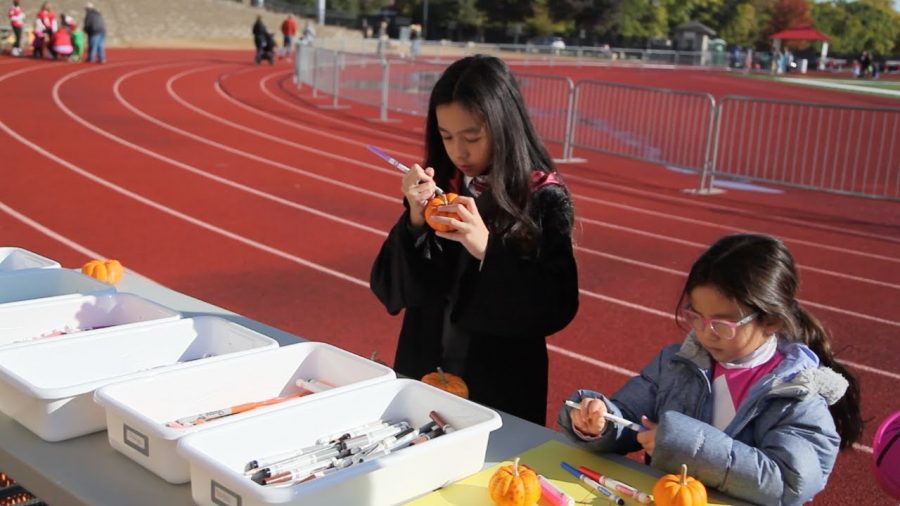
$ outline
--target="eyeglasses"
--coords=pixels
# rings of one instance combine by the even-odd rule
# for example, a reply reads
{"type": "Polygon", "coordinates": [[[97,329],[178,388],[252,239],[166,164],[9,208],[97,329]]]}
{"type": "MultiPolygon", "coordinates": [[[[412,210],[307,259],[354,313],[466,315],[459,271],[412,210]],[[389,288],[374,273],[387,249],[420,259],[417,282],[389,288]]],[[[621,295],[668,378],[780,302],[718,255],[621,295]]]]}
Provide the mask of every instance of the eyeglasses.
{"type": "Polygon", "coordinates": [[[686,322],[698,333],[708,328],[717,336],[724,339],[732,339],[735,337],[737,328],[747,324],[757,317],[758,313],[754,312],[743,318],[737,321],[733,321],[720,319],[713,319],[707,318],[691,309],[685,307],[680,310],[680,317],[686,322]]]}

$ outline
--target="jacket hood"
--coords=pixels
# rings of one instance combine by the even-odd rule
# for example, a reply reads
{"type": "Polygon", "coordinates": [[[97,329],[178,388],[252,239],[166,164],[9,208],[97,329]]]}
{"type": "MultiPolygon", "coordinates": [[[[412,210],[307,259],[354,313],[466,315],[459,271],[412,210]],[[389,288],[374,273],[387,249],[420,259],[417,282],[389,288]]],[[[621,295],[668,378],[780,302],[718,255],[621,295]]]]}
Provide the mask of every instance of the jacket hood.
{"type": "MultiPolygon", "coordinates": [[[[804,399],[817,395],[821,395],[828,405],[832,405],[841,399],[849,386],[849,382],[842,375],[827,367],[821,366],[818,358],[811,349],[800,343],[790,342],[780,337],[778,348],[785,358],[774,371],[775,376],[769,394],[804,399]]],[[[700,344],[693,332],[690,332],[676,354],[689,360],[706,371],[712,367],[712,358],[700,344]]]]}

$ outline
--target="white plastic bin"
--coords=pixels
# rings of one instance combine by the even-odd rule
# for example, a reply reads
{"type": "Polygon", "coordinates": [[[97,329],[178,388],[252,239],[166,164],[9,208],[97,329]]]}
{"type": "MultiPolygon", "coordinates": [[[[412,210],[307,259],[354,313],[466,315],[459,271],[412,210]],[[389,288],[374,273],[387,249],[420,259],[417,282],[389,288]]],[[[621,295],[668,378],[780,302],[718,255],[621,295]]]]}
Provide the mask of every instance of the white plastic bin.
{"type": "Polygon", "coordinates": [[[109,293],[114,293],[116,288],[76,271],[68,269],[25,269],[7,272],[0,276],[0,304],[22,304],[29,303],[35,299],[54,297],[59,298],[75,298],[83,295],[109,293]]]}
{"type": "Polygon", "coordinates": [[[187,483],[190,478],[187,461],[175,452],[178,439],[189,434],[331,395],[337,395],[346,390],[395,379],[395,371],[385,366],[324,343],[305,342],[177,371],[172,371],[151,377],[107,386],[95,391],[95,401],[105,407],[109,441],[112,446],[170,483],[187,483]],[[334,385],[332,389],[184,428],[167,428],[166,423],[193,415],[292,394],[299,391],[295,381],[310,378],[321,380],[334,385]]]}
{"type": "Polygon", "coordinates": [[[0,350],[0,410],[45,440],[59,441],[105,429],[105,416],[103,408],[93,402],[93,390],[115,382],[156,374],[166,369],[185,368],[207,361],[221,360],[228,355],[244,354],[279,346],[275,340],[239,325],[217,317],[197,317],[108,332],[72,339],[38,342],[31,345],[0,350]]]}
{"type": "Polygon", "coordinates": [[[415,380],[399,379],[361,388],[261,415],[186,436],[179,441],[177,450],[188,459],[190,466],[192,498],[199,505],[256,506],[261,505],[335,505],[376,506],[398,504],[477,472],[483,467],[490,432],[501,426],[501,418],[494,411],[415,380]],[[437,410],[456,430],[416,446],[408,447],[374,460],[355,465],[314,480],[291,486],[262,486],[245,477],[243,471],[249,461],[288,450],[312,445],[319,437],[379,419],[396,421],[404,419],[417,428],[430,421],[428,413],[437,410]]]}
{"type": "Polygon", "coordinates": [[[23,269],[40,268],[60,268],[60,264],[56,261],[42,256],[28,250],[22,248],[12,247],[0,247],[0,273],[23,269]]]}
{"type": "Polygon", "coordinates": [[[104,332],[163,321],[179,319],[180,313],[133,294],[123,293],[81,296],[77,298],[53,298],[36,300],[29,304],[0,305],[0,349],[16,346],[22,346],[47,339],[54,340],[85,336],[92,332],[104,332]]]}

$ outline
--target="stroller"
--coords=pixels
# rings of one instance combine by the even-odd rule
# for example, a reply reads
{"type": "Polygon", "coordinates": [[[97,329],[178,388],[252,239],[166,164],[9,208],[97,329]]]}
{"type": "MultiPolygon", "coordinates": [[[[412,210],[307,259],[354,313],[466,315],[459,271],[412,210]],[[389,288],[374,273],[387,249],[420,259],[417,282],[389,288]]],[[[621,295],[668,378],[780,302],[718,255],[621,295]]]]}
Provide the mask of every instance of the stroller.
{"type": "Polygon", "coordinates": [[[274,34],[270,32],[266,32],[264,37],[258,43],[257,52],[255,60],[255,64],[259,64],[263,60],[268,60],[270,64],[275,64],[275,54],[276,44],[274,34]]]}

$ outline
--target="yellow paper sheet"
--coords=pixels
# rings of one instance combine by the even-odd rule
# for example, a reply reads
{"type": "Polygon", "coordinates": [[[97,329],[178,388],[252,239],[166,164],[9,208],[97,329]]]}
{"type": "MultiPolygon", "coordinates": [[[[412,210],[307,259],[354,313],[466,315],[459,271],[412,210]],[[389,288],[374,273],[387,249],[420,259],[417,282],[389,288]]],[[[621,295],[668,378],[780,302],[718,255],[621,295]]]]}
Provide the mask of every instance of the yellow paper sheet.
{"type": "MultiPolygon", "coordinates": [[[[577,505],[608,505],[613,504],[605,498],[595,495],[584,485],[560,466],[560,462],[564,461],[575,467],[585,466],[623,482],[647,493],[651,493],[652,488],[661,473],[636,463],[644,472],[620,464],[596,454],[557,441],[551,440],[520,454],[520,464],[526,464],[551,481],[559,488],[574,498],[577,505]]],[[[512,462],[503,462],[429,494],[407,503],[407,506],[493,506],[486,486],[497,468],[512,462]]],[[[629,498],[623,497],[627,506],[641,504],[629,498]]],[[[725,506],[732,503],[724,502],[709,502],[710,506],[725,506]]],[[[711,492],[712,497],[721,500],[721,495],[711,492]]],[[[542,500],[540,505],[546,504],[542,500]]]]}

